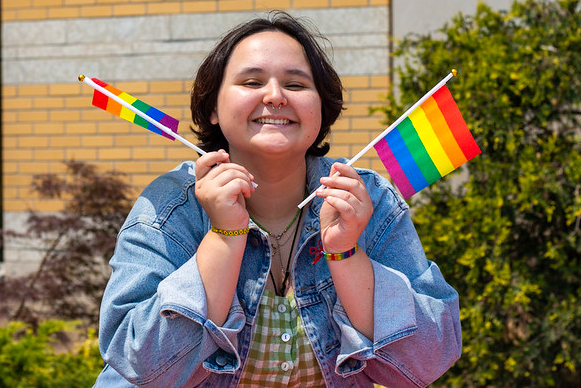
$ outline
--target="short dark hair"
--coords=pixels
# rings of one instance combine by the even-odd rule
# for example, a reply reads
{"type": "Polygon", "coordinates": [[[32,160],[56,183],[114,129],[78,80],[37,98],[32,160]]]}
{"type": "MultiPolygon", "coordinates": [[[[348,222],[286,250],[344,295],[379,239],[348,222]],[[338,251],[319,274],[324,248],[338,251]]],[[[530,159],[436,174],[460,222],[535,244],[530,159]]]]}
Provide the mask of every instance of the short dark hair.
{"type": "Polygon", "coordinates": [[[192,88],[190,108],[193,122],[198,128],[191,127],[198,138],[200,147],[206,151],[215,151],[221,149],[228,150],[228,143],[218,124],[212,124],[210,118],[216,106],[218,94],[230,56],[239,42],[252,35],[267,31],[278,31],[288,35],[300,43],[304,50],[312,71],[315,85],[321,100],[322,119],[320,131],[307,153],[316,156],[324,156],[329,150],[329,143],[324,141],[330,132],[330,127],[337,119],[343,108],[343,89],[340,78],[332,66],[326,54],[318,43],[317,39],[327,40],[313,27],[312,32],[299,20],[282,11],[274,11],[269,13],[268,18],[256,18],[240,25],[229,31],[208,55],[199,68],[192,88]]]}

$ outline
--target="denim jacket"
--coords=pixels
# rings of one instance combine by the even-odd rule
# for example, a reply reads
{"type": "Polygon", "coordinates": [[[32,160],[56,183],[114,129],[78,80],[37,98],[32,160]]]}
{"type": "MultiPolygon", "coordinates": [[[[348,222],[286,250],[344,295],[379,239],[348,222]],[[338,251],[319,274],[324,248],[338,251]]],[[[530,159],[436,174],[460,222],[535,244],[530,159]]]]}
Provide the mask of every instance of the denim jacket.
{"type": "MultiPolygon", "coordinates": [[[[196,259],[197,247],[211,226],[208,217],[196,199],[194,192],[194,162],[186,162],[152,182],[139,197],[119,233],[115,252],[110,262],[113,271],[105,292],[102,304],[99,338],[102,356],[107,365],[96,382],[95,387],[235,387],[246,362],[260,299],[268,279],[271,253],[267,235],[251,222],[237,287],[226,322],[220,327],[207,318],[206,298],[196,259]]],[[[372,171],[359,169],[373,203],[374,213],[357,243],[371,259],[374,275],[374,337],[371,341],[352,326],[338,298],[325,259],[312,264],[320,247],[319,211],[323,201],[316,197],[306,210],[292,269],[292,285],[303,324],[328,387],[372,387],[374,382],[393,387],[424,387],[438,378],[459,358],[461,350],[461,333],[457,292],[445,282],[437,265],[427,260],[409,214],[407,204],[396,194],[388,181],[372,171]]],[[[328,175],[333,160],[323,157],[307,157],[308,192],[314,191],[319,185],[319,177],[328,175]]]]}

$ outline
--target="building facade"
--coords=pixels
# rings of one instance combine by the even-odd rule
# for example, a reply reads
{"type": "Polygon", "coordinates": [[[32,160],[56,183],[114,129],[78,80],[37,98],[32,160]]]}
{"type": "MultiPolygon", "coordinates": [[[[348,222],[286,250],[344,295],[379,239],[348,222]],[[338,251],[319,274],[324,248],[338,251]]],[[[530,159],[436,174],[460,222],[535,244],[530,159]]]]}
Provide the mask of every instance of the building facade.
{"type": "MultiPolygon", "coordinates": [[[[476,1],[421,1],[413,2],[381,0],[187,0],[181,1],[133,0],[2,0],[2,169],[3,229],[22,230],[29,210],[53,212],[63,208],[63,200],[43,200],[31,193],[31,181],[36,174],[65,173],[64,161],[75,160],[96,165],[102,171],[115,170],[125,173],[136,195],[154,178],[185,160],[197,158],[191,149],[120,119],[91,105],[92,89],[76,80],[79,74],[96,77],[132,95],[180,120],[179,133],[190,141],[196,142],[190,130],[189,95],[192,80],[199,63],[222,35],[236,24],[277,8],[309,20],[329,39],[328,52],[345,86],[346,109],[333,128],[330,140],[332,157],[351,157],[385,128],[380,114],[370,115],[369,108],[381,104],[390,87],[390,36],[401,37],[413,29],[423,32],[436,20],[446,20],[460,9],[469,12],[475,8],[476,1]]],[[[3,253],[3,271],[6,276],[33,270],[39,254],[13,241],[6,241],[3,253]]],[[[384,168],[374,151],[369,151],[356,165],[384,172],[384,168]]]]}

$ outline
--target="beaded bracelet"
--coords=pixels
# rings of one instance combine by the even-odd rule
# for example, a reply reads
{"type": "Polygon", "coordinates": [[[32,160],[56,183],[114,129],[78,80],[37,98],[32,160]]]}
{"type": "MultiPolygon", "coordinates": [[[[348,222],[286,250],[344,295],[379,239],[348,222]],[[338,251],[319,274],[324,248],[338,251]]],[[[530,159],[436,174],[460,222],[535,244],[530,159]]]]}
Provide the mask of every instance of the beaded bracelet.
{"type": "Polygon", "coordinates": [[[237,230],[225,230],[219,229],[213,226],[212,225],[211,230],[214,232],[227,236],[234,236],[243,235],[249,233],[250,229],[249,228],[245,228],[237,230]]]}
{"type": "Polygon", "coordinates": [[[358,249],[358,245],[356,244],[353,248],[348,251],[341,253],[332,253],[322,252],[323,258],[324,258],[329,261],[337,261],[346,259],[352,256],[356,253],[358,249]]]}

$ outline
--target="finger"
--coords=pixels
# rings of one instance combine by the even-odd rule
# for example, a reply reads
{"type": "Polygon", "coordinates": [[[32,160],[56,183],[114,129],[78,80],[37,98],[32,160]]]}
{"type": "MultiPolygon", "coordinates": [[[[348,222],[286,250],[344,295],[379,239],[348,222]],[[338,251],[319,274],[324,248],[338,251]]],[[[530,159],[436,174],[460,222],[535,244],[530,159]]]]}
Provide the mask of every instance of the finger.
{"type": "Polygon", "coordinates": [[[198,158],[195,164],[195,173],[197,178],[200,179],[206,176],[207,173],[215,166],[220,163],[226,163],[229,159],[229,155],[223,150],[210,152],[198,158]]]}

